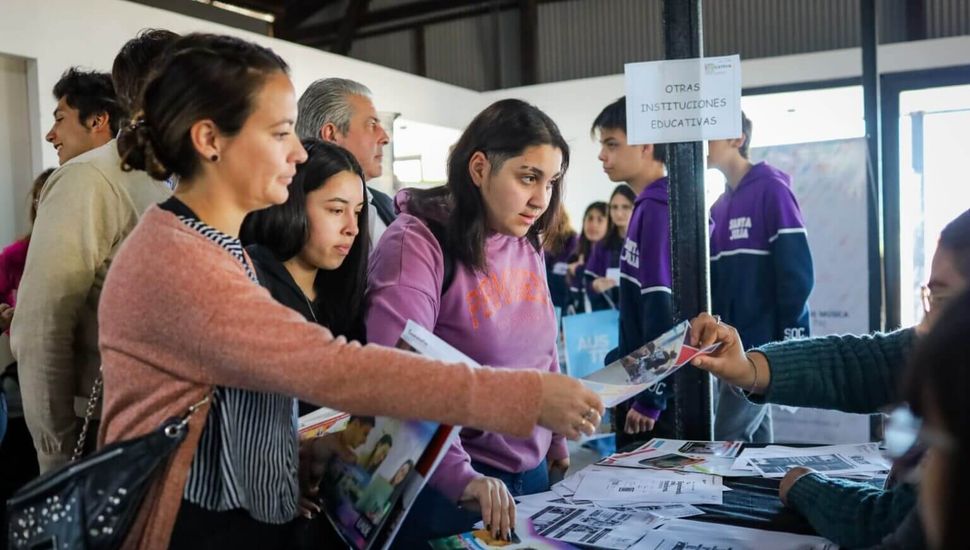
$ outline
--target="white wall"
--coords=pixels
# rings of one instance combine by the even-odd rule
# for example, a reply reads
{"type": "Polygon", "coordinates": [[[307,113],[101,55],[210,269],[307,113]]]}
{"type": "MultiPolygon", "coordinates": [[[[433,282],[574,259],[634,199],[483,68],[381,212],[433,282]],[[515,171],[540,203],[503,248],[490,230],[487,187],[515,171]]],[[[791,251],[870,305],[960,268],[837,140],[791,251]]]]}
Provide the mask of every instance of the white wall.
{"type": "Polygon", "coordinates": [[[39,171],[42,166],[55,166],[57,161],[55,151],[41,140],[52,122],[51,114],[55,104],[50,92],[63,71],[74,64],[109,72],[114,57],[121,45],[144,27],[166,28],[179,33],[198,31],[236,35],[270,47],[289,63],[297,93],[301,93],[309,83],[319,78],[337,76],[352,78],[368,85],[375,94],[377,108],[382,111],[396,111],[410,119],[455,128],[462,127],[480,108],[483,100],[477,92],[314,49],[122,0],[0,0],[0,53],[28,58],[31,69],[36,71],[37,102],[31,113],[32,145],[42,152],[42,158],[35,158],[33,171],[39,171]]]}
{"type": "Polygon", "coordinates": [[[29,110],[27,65],[24,59],[4,55],[0,55],[0,121],[4,121],[0,125],[0,247],[4,246],[25,233],[27,229],[27,197],[33,177],[30,149],[29,119],[26,112],[29,110]]]}
{"type": "MultiPolygon", "coordinates": [[[[486,104],[505,98],[519,98],[535,104],[555,120],[571,147],[571,163],[566,180],[566,205],[576,227],[584,209],[590,202],[607,199],[614,185],[605,175],[597,158],[599,147],[590,137],[590,125],[602,108],[625,93],[622,74],[501,90],[483,93],[486,104]]],[[[861,48],[742,61],[743,87],[748,88],[855,77],[861,77],[861,48]]],[[[970,64],[970,36],[880,46],[879,54],[880,72],[887,73],[970,64]]]]}

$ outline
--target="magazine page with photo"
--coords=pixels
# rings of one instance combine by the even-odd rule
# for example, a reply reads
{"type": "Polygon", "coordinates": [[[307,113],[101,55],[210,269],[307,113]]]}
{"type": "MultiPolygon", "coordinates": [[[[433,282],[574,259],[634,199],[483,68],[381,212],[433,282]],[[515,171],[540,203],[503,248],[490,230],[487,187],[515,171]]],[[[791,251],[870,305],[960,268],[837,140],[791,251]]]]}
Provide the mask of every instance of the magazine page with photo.
{"type": "MultiPolygon", "coordinates": [[[[334,457],[320,486],[324,510],[328,519],[351,548],[362,550],[389,546],[410,508],[458,433],[458,428],[425,421],[408,421],[385,417],[347,416],[336,411],[322,410],[309,414],[304,427],[308,430],[339,431],[342,441],[352,449],[356,459],[350,462],[334,457]]],[[[474,367],[478,365],[422,327],[408,321],[397,347],[445,361],[464,362],[474,367]]]]}

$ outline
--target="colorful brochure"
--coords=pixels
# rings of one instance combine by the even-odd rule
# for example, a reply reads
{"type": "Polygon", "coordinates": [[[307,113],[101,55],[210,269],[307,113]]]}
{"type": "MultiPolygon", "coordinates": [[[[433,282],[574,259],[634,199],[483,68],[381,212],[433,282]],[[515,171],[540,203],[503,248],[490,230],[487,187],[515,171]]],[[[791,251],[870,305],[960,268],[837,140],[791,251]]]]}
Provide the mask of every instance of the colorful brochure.
{"type": "Polygon", "coordinates": [[[688,344],[690,323],[683,321],[670,330],[626,356],[583,378],[584,384],[598,394],[606,407],[612,407],[633,397],[662,381],[697,356],[709,354],[719,347],[719,342],[700,350],[688,344]]]}
{"type": "MultiPolygon", "coordinates": [[[[357,458],[353,463],[334,458],[321,485],[321,493],[326,516],[349,547],[359,550],[388,548],[419,493],[458,434],[458,428],[424,421],[408,421],[384,417],[347,416],[342,420],[348,439],[358,444],[354,449],[357,458]]],[[[448,362],[464,362],[475,367],[480,366],[416,323],[408,321],[397,347],[448,362]]],[[[329,424],[331,431],[341,413],[321,410],[306,416],[306,428],[318,430],[329,424]]]]}

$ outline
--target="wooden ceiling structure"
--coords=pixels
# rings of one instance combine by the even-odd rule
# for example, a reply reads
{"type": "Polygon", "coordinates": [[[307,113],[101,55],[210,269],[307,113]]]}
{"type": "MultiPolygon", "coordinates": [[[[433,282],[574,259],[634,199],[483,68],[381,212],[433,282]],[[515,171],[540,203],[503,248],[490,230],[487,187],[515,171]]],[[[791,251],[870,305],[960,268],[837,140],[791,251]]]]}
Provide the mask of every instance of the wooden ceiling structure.
{"type": "Polygon", "coordinates": [[[343,55],[349,53],[354,40],[393,32],[410,31],[413,37],[415,62],[418,74],[425,75],[424,26],[465,18],[511,10],[518,10],[522,27],[521,37],[522,84],[535,84],[538,80],[538,53],[537,48],[538,4],[564,0],[405,0],[396,3],[380,2],[386,6],[371,10],[371,0],[222,0],[223,3],[274,15],[273,33],[275,37],[343,55]]]}

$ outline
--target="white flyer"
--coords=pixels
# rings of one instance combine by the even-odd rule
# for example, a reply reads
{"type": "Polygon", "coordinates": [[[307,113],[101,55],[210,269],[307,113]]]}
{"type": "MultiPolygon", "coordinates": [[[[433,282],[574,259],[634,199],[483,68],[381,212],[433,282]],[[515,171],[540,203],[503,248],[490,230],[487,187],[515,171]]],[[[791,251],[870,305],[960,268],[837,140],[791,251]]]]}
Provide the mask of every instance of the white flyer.
{"type": "Polygon", "coordinates": [[[822,537],[746,528],[729,525],[680,519],[673,519],[650,531],[629,550],[824,550],[837,550],[838,546],[822,537]]]}
{"type": "Polygon", "coordinates": [[[612,407],[637,395],[667,378],[698,355],[705,355],[715,351],[720,344],[716,343],[701,350],[687,344],[690,326],[689,321],[683,321],[671,329],[627,355],[584,377],[580,380],[590,389],[598,394],[606,407],[612,407]]]}
{"type": "Polygon", "coordinates": [[[765,477],[783,477],[788,470],[797,466],[809,467],[830,475],[864,475],[891,469],[891,462],[880,453],[877,443],[864,443],[861,444],[838,445],[804,448],[773,446],[746,449],[738,456],[733,466],[736,469],[748,468],[765,477]]]}
{"type": "Polygon", "coordinates": [[[634,451],[614,454],[599,461],[596,465],[644,469],[649,468],[670,469],[730,477],[750,476],[752,472],[748,469],[734,469],[734,458],[740,451],[742,443],[729,441],[697,441],[654,439],[634,451]]]}
{"type": "Polygon", "coordinates": [[[726,489],[718,476],[694,473],[672,472],[657,470],[642,470],[622,468],[601,468],[591,467],[582,479],[573,497],[578,500],[589,500],[604,504],[608,502],[619,503],[709,504],[721,504],[723,500],[723,493],[726,489]]]}
{"type": "Polygon", "coordinates": [[[656,516],[645,513],[635,513],[597,508],[584,508],[561,505],[549,505],[530,516],[536,535],[568,543],[613,550],[625,550],[633,545],[662,520],[656,516]]]}

